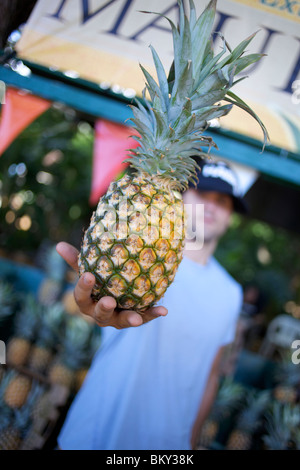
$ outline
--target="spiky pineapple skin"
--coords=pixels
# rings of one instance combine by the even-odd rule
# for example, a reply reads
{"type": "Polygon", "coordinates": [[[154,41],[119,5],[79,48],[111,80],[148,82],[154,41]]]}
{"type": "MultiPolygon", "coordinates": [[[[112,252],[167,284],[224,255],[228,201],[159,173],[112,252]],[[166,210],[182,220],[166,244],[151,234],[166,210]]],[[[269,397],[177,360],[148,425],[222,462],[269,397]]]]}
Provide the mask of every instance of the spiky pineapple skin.
{"type": "Polygon", "coordinates": [[[248,450],[251,448],[252,442],[252,435],[242,430],[237,429],[233,430],[229,437],[226,447],[227,450],[248,450]]]}
{"type": "Polygon", "coordinates": [[[276,400],[282,403],[286,403],[295,404],[297,401],[298,396],[297,389],[291,385],[285,384],[280,384],[275,387],[273,391],[273,395],[275,399],[276,400]]]}
{"type": "Polygon", "coordinates": [[[49,372],[49,379],[52,384],[59,384],[71,389],[73,386],[75,378],[75,371],[72,370],[67,367],[63,364],[59,362],[53,364],[50,369],[49,372]]]}
{"type": "Polygon", "coordinates": [[[199,447],[203,447],[208,448],[212,443],[216,437],[217,433],[219,429],[219,424],[218,422],[213,420],[214,419],[207,419],[204,423],[199,437],[198,439],[197,446],[199,447]]]}
{"type": "Polygon", "coordinates": [[[173,282],[175,274],[182,259],[184,244],[184,209],[182,198],[171,189],[166,182],[150,175],[141,174],[131,177],[127,175],[111,184],[107,192],[100,200],[91,220],[91,224],[85,233],[78,262],[80,275],[87,271],[94,273],[96,282],[92,295],[96,301],[106,295],[115,297],[119,309],[133,309],[141,313],[148,308],[154,305],[164,294],[169,285],[173,282]]]}
{"type": "Polygon", "coordinates": [[[46,370],[50,363],[53,355],[52,350],[49,349],[51,348],[41,346],[34,344],[31,349],[30,355],[28,361],[29,368],[37,372],[43,372],[46,370]]]}
{"type": "Polygon", "coordinates": [[[21,438],[19,430],[15,429],[14,429],[13,425],[12,425],[0,432],[0,450],[18,450],[21,443],[21,438]]]}
{"type": "Polygon", "coordinates": [[[14,409],[19,408],[24,405],[26,401],[31,388],[31,383],[32,385],[31,379],[24,375],[17,373],[11,380],[8,384],[6,390],[5,390],[3,399],[6,404],[10,407],[14,409]]]}
{"type": "Polygon", "coordinates": [[[101,198],[84,237],[78,262],[80,275],[89,270],[95,275],[96,285],[91,296],[96,300],[107,295],[115,297],[119,309],[133,309],[141,313],[159,301],[173,280],[182,256],[184,240],[183,205],[182,200],[177,200],[172,189],[186,190],[190,183],[197,183],[197,163],[193,159],[207,157],[204,147],[209,150],[216,145],[211,138],[204,135],[210,121],[226,115],[235,105],[250,113],[261,126],[266,141],[268,136],[265,126],[247,104],[229,90],[235,83],[234,77],[251,64],[260,60],[262,54],[242,55],[254,36],[253,34],[231,50],[224,38],[221,52],[214,56],[212,32],[216,10],[216,0],[211,0],[198,19],[193,0],[189,0],[190,18],[186,14],[183,2],[178,0],[180,21],[177,27],[166,17],[172,30],[174,57],[168,76],[155,49],[150,45],[158,81],[141,65],[145,80],[145,89],[143,93],[143,104],[139,99],[131,108],[133,115],[130,121],[136,132],[134,137],[140,144],[133,149],[127,149],[129,158],[125,160],[137,174],[131,180],[126,177],[113,183],[107,194],[101,198]],[[177,227],[175,221],[167,237],[162,233],[164,224],[168,225],[166,213],[179,208],[180,220],[177,227]],[[120,214],[116,217],[115,207],[122,198],[126,198],[129,205],[126,221],[120,214]],[[153,207],[159,215],[157,223],[149,223],[148,212],[153,207]],[[179,240],[176,233],[178,228],[180,232],[179,240]],[[229,104],[220,105],[223,100],[229,104]],[[229,54],[223,57],[228,48],[229,54]]]}

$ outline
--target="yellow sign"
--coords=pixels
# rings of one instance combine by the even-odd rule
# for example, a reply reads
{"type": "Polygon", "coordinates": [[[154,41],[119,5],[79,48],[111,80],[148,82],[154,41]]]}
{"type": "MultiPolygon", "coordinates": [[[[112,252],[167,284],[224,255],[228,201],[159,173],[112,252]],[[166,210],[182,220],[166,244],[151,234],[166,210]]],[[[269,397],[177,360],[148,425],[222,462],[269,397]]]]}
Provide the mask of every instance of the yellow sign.
{"type": "MultiPolygon", "coordinates": [[[[126,94],[134,90],[139,96],[144,86],[144,78],[139,66],[139,62],[154,74],[152,58],[149,47],[150,42],[159,53],[166,70],[170,66],[172,59],[172,36],[168,22],[158,15],[144,14],[142,10],[158,12],[168,16],[176,23],[178,19],[178,5],[176,0],[72,0],[39,0],[36,5],[17,45],[18,57],[113,88],[126,94]]],[[[299,23],[300,19],[300,0],[218,0],[214,30],[222,32],[232,48],[255,31],[259,30],[247,51],[266,53],[265,57],[249,69],[249,78],[238,83],[234,91],[253,107],[265,124],[269,132],[272,144],[294,152],[300,152],[300,80],[299,76],[300,54],[299,23]]],[[[262,141],[261,129],[252,119],[237,109],[221,120],[222,126],[262,141]]],[[[194,0],[199,14],[204,8],[209,0],[194,0]]],[[[214,46],[219,49],[218,38],[214,46]]]]}
{"type": "Polygon", "coordinates": [[[300,0],[237,0],[235,1],[241,3],[253,8],[259,9],[267,13],[278,15],[289,20],[292,20],[300,23],[300,0]]]}

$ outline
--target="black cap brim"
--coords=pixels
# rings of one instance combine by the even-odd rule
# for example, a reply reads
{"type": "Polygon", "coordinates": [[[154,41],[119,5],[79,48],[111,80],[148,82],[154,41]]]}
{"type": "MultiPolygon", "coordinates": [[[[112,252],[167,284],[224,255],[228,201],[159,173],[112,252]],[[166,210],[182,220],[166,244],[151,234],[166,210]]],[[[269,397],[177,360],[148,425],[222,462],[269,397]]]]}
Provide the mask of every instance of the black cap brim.
{"type": "Polygon", "coordinates": [[[203,177],[199,169],[197,173],[198,181],[196,185],[190,184],[190,187],[196,189],[200,191],[215,191],[220,193],[227,194],[232,198],[233,202],[234,211],[241,214],[246,214],[250,211],[246,202],[243,198],[233,194],[232,186],[227,183],[219,178],[207,177],[203,177]]]}

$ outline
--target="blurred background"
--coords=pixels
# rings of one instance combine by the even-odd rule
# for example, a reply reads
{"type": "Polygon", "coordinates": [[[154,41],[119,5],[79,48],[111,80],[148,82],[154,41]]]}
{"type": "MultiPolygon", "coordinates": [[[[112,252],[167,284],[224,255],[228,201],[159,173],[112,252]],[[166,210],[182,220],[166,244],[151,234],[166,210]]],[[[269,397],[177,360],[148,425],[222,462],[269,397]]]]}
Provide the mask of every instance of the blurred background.
{"type": "MultiPolygon", "coordinates": [[[[76,394],[101,339],[101,331],[78,312],[71,293],[77,277],[55,253],[55,243],[64,240],[78,247],[98,199],[105,191],[110,181],[123,171],[130,132],[127,119],[131,116],[129,106],[135,97],[140,97],[140,73],[137,68],[138,59],[148,66],[151,60],[148,44],[153,37],[167,65],[171,59],[170,33],[162,19],[137,19],[137,10],[147,10],[149,6],[144,0],[124,2],[93,2],[29,0],[2,0],[0,23],[0,315],[0,338],[7,345],[7,364],[1,365],[0,400],[0,448],[52,448],[68,407],[76,394]],[[8,348],[10,340],[20,336],[31,345],[26,354],[21,347],[8,348]],[[32,348],[37,346],[49,352],[48,360],[43,361],[32,348]],[[33,409],[37,402],[44,401],[37,420],[33,420],[33,409]],[[52,369],[57,365],[66,367],[61,375],[52,369]],[[23,397],[15,394],[22,381],[23,397]]],[[[237,425],[252,437],[247,445],[243,440],[229,444],[233,448],[300,448],[299,426],[300,422],[300,364],[292,362],[293,341],[300,340],[300,214],[299,18],[294,2],[287,9],[257,1],[219,0],[215,28],[222,31],[232,44],[259,28],[261,32],[253,48],[267,54],[260,66],[252,70],[250,79],[240,83],[240,94],[259,114],[270,133],[270,142],[264,149],[260,129],[236,112],[220,121],[212,122],[208,131],[219,147],[214,157],[225,159],[237,170],[250,210],[248,216],[234,215],[230,229],[219,246],[216,257],[244,288],[244,301],[235,342],[224,361],[224,379],[214,411],[215,433],[201,438],[199,446],[207,448],[226,448],[230,433],[237,425]],[[274,394],[277,384],[285,385],[285,393],[274,394]]],[[[176,4],[166,0],[152,2],[151,9],[173,15],[175,22],[178,11],[176,4]]],[[[206,2],[200,1],[195,4],[200,11],[206,2]]]]}

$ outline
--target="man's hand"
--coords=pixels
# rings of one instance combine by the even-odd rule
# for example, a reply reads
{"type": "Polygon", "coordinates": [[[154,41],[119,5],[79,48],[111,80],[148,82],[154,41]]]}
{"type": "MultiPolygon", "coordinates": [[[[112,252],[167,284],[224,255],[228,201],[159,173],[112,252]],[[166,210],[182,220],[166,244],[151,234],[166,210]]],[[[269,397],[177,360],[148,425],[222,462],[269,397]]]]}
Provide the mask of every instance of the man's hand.
{"type": "MultiPolygon", "coordinates": [[[[92,273],[86,272],[79,279],[75,287],[74,292],[75,300],[81,312],[93,318],[100,327],[111,326],[120,329],[139,326],[161,316],[167,315],[167,309],[161,306],[149,308],[142,315],[132,310],[128,310],[116,311],[116,302],[114,298],[109,296],[103,297],[97,303],[92,299],[91,294],[96,279],[92,273]]],[[[78,273],[78,250],[69,243],[61,242],[56,245],[56,250],[69,265],[78,273]]]]}

